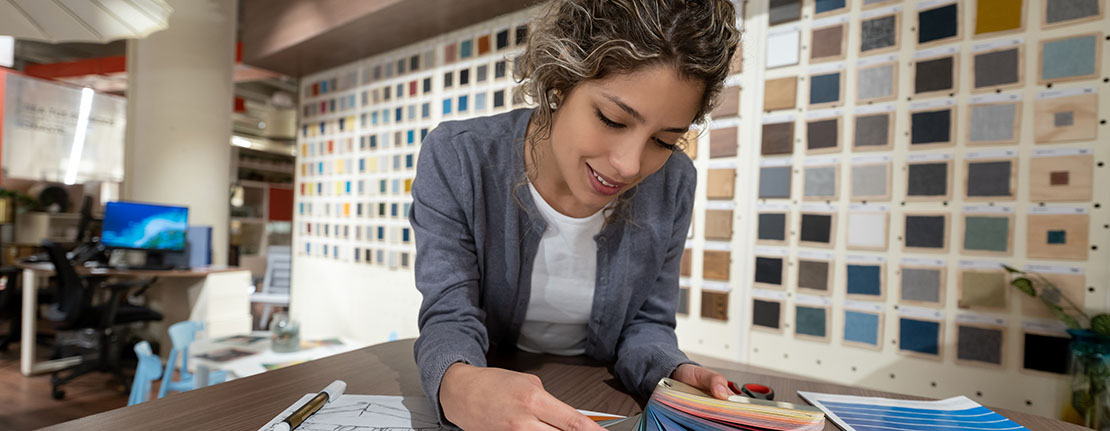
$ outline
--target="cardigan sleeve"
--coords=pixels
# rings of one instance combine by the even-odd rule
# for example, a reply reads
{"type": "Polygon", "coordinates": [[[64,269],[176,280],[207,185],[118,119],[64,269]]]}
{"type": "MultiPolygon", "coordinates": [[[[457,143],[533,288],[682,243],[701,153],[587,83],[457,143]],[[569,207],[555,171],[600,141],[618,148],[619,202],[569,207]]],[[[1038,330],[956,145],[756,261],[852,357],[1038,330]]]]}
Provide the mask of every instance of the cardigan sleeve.
{"type": "Polygon", "coordinates": [[[626,326],[622,329],[616,353],[615,372],[628,389],[645,398],[649,397],[661,379],[669,376],[680,364],[693,363],[678,347],[674,330],[676,325],[675,314],[677,308],[679,267],[691,219],[696,181],[696,172],[690,160],[683,154],[678,154],[679,168],[674,170],[679,176],[672,229],[664,249],[663,265],[644,303],[626,326]]]}
{"type": "Polygon", "coordinates": [[[472,217],[473,188],[453,140],[466,138],[453,133],[442,125],[427,136],[420,151],[416,176],[412,190],[413,202],[409,215],[416,245],[415,284],[423,296],[418,319],[420,335],[415,344],[414,352],[423,390],[431,402],[442,424],[451,425],[444,416],[439,399],[439,389],[444,374],[448,367],[457,362],[486,367],[486,353],[489,344],[487,331],[484,325],[485,313],[478,307],[480,291],[476,247],[469,221],[472,217]]]}

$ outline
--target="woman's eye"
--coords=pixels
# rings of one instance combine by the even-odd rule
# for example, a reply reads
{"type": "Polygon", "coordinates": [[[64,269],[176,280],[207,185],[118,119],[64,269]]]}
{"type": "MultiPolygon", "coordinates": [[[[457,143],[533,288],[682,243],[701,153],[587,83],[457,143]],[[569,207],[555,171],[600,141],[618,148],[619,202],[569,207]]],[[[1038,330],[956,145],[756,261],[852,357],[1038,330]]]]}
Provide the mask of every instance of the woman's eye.
{"type": "Polygon", "coordinates": [[[613,121],[606,117],[600,110],[595,110],[596,114],[600,121],[606,126],[612,128],[624,128],[625,125],[613,121]]]}
{"type": "Polygon", "coordinates": [[[652,138],[657,144],[665,149],[674,151],[673,150],[677,149],[677,146],[675,144],[671,144],[657,138],[652,138]]]}

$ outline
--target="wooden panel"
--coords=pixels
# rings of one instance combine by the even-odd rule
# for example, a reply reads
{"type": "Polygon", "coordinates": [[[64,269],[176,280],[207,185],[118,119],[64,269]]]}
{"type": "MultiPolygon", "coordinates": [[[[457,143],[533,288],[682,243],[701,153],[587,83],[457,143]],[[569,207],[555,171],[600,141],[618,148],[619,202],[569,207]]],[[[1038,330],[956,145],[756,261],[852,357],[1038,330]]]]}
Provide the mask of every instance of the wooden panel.
{"type": "Polygon", "coordinates": [[[712,112],[712,117],[716,119],[721,118],[735,116],[739,114],[740,91],[740,87],[736,86],[732,86],[730,87],[725,87],[720,96],[720,103],[712,112]]]}
{"type": "Polygon", "coordinates": [[[692,270],[692,260],[693,258],[691,249],[685,249],[682,256],[680,264],[680,275],[688,277],[691,276],[692,270]]]}
{"type": "Polygon", "coordinates": [[[726,128],[716,129],[710,131],[710,158],[729,157],[733,157],[737,155],[738,145],[738,138],[737,127],[730,127],[726,128]]]}
{"type": "Polygon", "coordinates": [[[707,250],[703,252],[703,278],[715,280],[728,281],[730,272],[730,252],[726,251],[719,251],[707,250]]]}
{"type": "Polygon", "coordinates": [[[701,294],[701,314],[702,318],[712,319],[724,321],[728,321],[728,310],[729,294],[726,292],[719,292],[702,290],[701,294]]]}
{"type": "Polygon", "coordinates": [[[707,198],[712,199],[733,199],[735,180],[735,170],[731,169],[710,169],[708,173],[706,189],[707,189],[707,198]]]}
{"type": "Polygon", "coordinates": [[[732,224],[733,212],[730,210],[706,210],[705,217],[705,239],[730,240],[732,235],[732,224]]]}
{"type": "Polygon", "coordinates": [[[787,77],[785,78],[773,79],[765,81],[764,96],[764,111],[770,111],[794,108],[796,103],[797,83],[797,77],[787,77]]]}

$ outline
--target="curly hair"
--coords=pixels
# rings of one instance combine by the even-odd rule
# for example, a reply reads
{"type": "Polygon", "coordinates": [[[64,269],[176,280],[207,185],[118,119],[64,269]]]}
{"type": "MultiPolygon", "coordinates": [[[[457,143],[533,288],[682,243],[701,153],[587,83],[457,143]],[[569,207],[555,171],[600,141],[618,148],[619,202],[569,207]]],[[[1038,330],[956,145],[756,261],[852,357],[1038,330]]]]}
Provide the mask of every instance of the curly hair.
{"type": "MultiPolygon", "coordinates": [[[[728,0],[550,0],[538,17],[531,22],[525,51],[514,60],[514,76],[525,94],[536,106],[532,115],[533,133],[526,138],[529,145],[550,137],[554,102],[584,81],[601,79],[614,74],[629,73],[648,66],[665,65],[673,67],[681,77],[703,83],[705,88],[694,122],[703,125],[707,113],[717,104],[725,79],[730,74],[730,63],[742,36],[736,25],[737,17],[733,3],[728,0]]],[[[612,222],[611,215],[623,213],[622,209],[632,196],[625,192],[606,220],[612,222]]],[[[536,145],[531,145],[533,162],[537,160],[536,145]]]]}

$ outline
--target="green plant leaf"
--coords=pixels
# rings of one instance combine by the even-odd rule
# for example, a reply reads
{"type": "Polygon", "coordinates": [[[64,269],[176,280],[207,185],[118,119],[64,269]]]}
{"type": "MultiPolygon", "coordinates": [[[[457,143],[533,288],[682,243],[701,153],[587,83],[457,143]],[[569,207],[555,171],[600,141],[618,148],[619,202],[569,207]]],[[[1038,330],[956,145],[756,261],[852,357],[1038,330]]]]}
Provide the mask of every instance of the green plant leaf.
{"type": "Polygon", "coordinates": [[[1003,268],[1012,274],[1022,273],[1023,272],[1019,270],[1008,265],[1002,264],[1003,268]]]}
{"type": "Polygon", "coordinates": [[[1050,310],[1055,317],[1066,325],[1070,329],[1077,329],[1075,330],[1083,329],[1077,320],[1072,316],[1067,313],[1060,307],[1056,305],[1045,303],[1049,306],[1050,310]]]}
{"type": "Polygon", "coordinates": [[[1091,330],[1098,334],[1106,336],[1110,336],[1110,314],[1099,314],[1091,317],[1091,330]]]}
{"type": "Polygon", "coordinates": [[[1024,293],[1031,297],[1037,297],[1036,292],[1031,281],[1027,278],[1023,277],[1019,277],[1011,281],[1011,285],[1015,287],[1024,293]]]}

